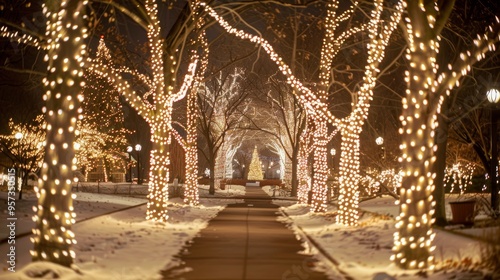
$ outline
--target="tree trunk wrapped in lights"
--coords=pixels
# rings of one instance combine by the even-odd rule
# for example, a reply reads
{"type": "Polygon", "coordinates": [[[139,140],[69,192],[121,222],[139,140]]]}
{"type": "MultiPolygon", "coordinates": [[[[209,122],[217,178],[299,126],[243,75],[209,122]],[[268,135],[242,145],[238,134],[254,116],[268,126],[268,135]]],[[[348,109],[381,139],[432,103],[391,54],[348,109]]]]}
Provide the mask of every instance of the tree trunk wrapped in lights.
{"type": "Polygon", "coordinates": [[[383,59],[385,54],[385,50],[389,42],[391,36],[401,18],[403,7],[401,2],[396,5],[395,10],[385,25],[379,26],[382,21],[383,4],[383,0],[377,0],[375,3],[367,28],[369,36],[367,66],[366,64],[362,84],[356,95],[352,110],[350,114],[336,123],[342,136],[341,151],[341,158],[339,168],[340,197],[339,198],[339,214],[336,222],[346,225],[357,225],[358,217],[359,189],[358,189],[360,160],[359,156],[360,152],[359,136],[361,132],[364,122],[367,117],[377,78],[380,73],[379,66],[383,59]]]}
{"type": "Polygon", "coordinates": [[[197,176],[198,172],[198,159],[197,136],[197,96],[197,85],[195,85],[187,97],[187,127],[186,146],[185,150],[186,154],[185,161],[186,159],[186,173],[184,193],[184,202],[190,205],[198,205],[199,201],[198,180],[197,176]]]}
{"type": "Polygon", "coordinates": [[[397,218],[397,225],[398,231],[395,235],[393,260],[401,267],[410,269],[423,268],[433,269],[434,265],[433,249],[432,242],[435,235],[432,230],[434,199],[432,195],[435,175],[433,171],[435,144],[434,134],[437,126],[437,117],[444,99],[449,94],[451,89],[459,84],[459,79],[470,71],[471,65],[483,58],[485,53],[490,50],[494,50],[494,44],[500,40],[500,24],[498,20],[488,28],[487,34],[478,37],[470,49],[460,54],[459,59],[445,67],[438,67],[436,58],[439,51],[440,32],[444,27],[453,8],[454,2],[441,2],[442,6],[438,6],[438,2],[429,1],[422,5],[415,1],[407,1],[408,17],[406,21],[406,27],[408,43],[407,58],[410,68],[406,73],[406,80],[408,84],[406,96],[403,100],[403,112],[401,117],[402,127],[400,131],[402,138],[401,148],[402,154],[400,160],[403,166],[403,178],[400,196],[400,214],[397,218]]]}
{"type": "Polygon", "coordinates": [[[325,212],[326,210],[327,194],[328,188],[326,184],[328,177],[327,153],[328,133],[328,129],[326,120],[316,122],[313,135],[314,155],[313,168],[314,172],[313,179],[311,204],[310,206],[312,212],[325,212]]]}
{"type": "MultiPolygon", "coordinates": [[[[183,83],[178,91],[174,92],[176,82],[177,64],[178,58],[175,53],[167,54],[165,43],[160,33],[159,21],[157,17],[157,6],[152,0],[148,0],[145,4],[149,21],[147,28],[148,45],[151,58],[152,78],[125,67],[116,68],[112,65],[103,63],[96,59],[90,66],[91,70],[104,77],[124,96],[126,100],[150,126],[152,147],[150,157],[150,165],[149,188],[146,218],[155,221],[165,221],[168,217],[166,207],[168,199],[168,188],[170,159],[169,150],[171,142],[172,126],[171,128],[173,102],[177,101],[185,97],[193,83],[198,61],[198,56],[196,52],[192,52],[189,65],[183,83]],[[131,85],[123,78],[121,74],[129,74],[133,75],[143,82],[148,87],[148,91],[141,96],[133,90],[131,85]]],[[[102,39],[100,44],[104,44],[102,39]]]]}
{"type": "Polygon", "coordinates": [[[35,219],[36,225],[34,241],[33,260],[54,262],[68,267],[73,263],[74,253],[70,248],[76,242],[71,227],[76,220],[72,203],[71,186],[73,178],[74,162],[74,151],[73,144],[76,132],[76,123],[80,113],[79,107],[81,102],[79,94],[82,86],[83,66],[86,46],[83,41],[87,36],[87,29],[84,21],[86,1],[74,0],[66,1],[51,1],[43,9],[48,20],[46,32],[48,45],[46,59],[48,63],[48,69],[47,76],[44,81],[46,107],[45,107],[47,126],[46,153],[41,172],[40,188],[37,194],[39,198],[35,219]]]}
{"type": "MultiPolygon", "coordinates": [[[[197,41],[192,43],[201,49],[202,55],[200,58],[200,67],[194,78],[194,83],[187,97],[187,121],[186,128],[187,132],[186,141],[186,155],[185,159],[186,163],[186,178],[184,192],[184,202],[190,205],[199,205],[198,174],[198,170],[197,123],[197,117],[199,113],[197,103],[198,93],[198,89],[202,79],[206,71],[208,62],[208,44],[205,31],[202,31],[201,28],[204,22],[202,18],[195,11],[196,29],[199,35],[197,41]]],[[[196,8],[196,1],[191,1],[191,8],[194,12],[196,8]]]]}
{"type": "Polygon", "coordinates": [[[357,127],[353,127],[354,131],[349,131],[347,128],[342,130],[341,151],[341,160],[339,163],[339,183],[340,187],[339,192],[339,206],[338,223],[346,225],[352,225],[357,224],[359,214],[358,213],[359,191],[357,186],[359,181],[360,153],[360,146],[359,135],[361,132],[361,126],[357,127]]]}
{"type": "Polygon", "coordinates": [[[312,146],[310,142],[310,137],[307,125],[301,135],[298,156],[298,170],[297,174],[298,180],[298,186],[297,195],[299,203],[303,204],[307,204],[309,199],[310,183],[309,170],[309,159],[310,150],[312,146]]]}

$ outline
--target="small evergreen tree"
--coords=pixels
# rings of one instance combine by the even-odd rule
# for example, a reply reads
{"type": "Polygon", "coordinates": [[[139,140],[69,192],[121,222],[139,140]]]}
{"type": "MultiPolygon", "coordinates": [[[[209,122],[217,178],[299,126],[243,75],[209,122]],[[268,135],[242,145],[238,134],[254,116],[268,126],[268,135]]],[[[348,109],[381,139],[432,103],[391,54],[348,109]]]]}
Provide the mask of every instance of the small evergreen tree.
{"type": "Polygon", "coordinates": [[[251,162],[249,168],[248,176],[248,180],[262,180],[263,178],[263,172],[261,167],[261,163],[259,159],[258,150],[257,152],[257,147],[255,147],[253,153],[251,162]]]}

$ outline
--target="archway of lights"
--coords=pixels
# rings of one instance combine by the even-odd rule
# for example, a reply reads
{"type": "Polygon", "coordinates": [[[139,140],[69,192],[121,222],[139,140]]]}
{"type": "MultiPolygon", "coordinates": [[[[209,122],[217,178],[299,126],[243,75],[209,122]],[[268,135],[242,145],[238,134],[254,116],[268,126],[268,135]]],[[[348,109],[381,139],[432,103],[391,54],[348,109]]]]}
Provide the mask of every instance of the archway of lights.
{"type": "Polygon", "coordinates": [[[440,34],[453,8],[449,3],[439,8],[437,2],[430,1],[425,5],[415,1],[405,1],[408,13],[405,19],[409,45],[406,56],[410,66],[406,73],[406,81],[408,85],[406,96],[403,100],[403,110],[400,118],[402,125],[400,132],[402,137],[400,161],[402,165],[403,176],[400,197],[400,214],[397,218],[397,225],[398,230],[394,238],[394,254],[392,258],[398,265],[404,268],[433,269],[434,265],[433,248],[432,244],[435,234],[431,228],[434,202],[432,195],[435,175],[432,171],[435,160],[434,152],[436,148],[434,136],[437,125],[437,115],[440,111],[441,105],[446,96],[450,95],[450,90],[459,84],[459,79],[468,73],[471,69],[471,65],[484,58],[486,52],[495,50],[495,45],[500,39],[500,23],[497,17],[495,23],[489,26],[486,33],[474,40],[474,45],[468,50],[460,54],[460,58],[444,67],[440,67],[437,63],[437,55],[439,51],[440,34]]]}
{"type": "Polygon", "coordinates": [[[354,12],[357,3],[343,13],[337,13],[338,1],[333,1],[328,4],[328,10],[325,22],[325,33],[321,53],[319,83],[319,90],[314,92],[302,84],[293,74],[290,68],[274,50],[272,46],[264,39],[233,27],[205,3],[201,2],[206,11],[229,33],[258,44],[269,54],[271,59],[276,63],[289,84],[298,89],[300,93],[298,99],[315,121],[313,138],[314,148],[314,183],[312,191],[311,210],[315,212],[326,211],[327,188],[326,183],[328,172],[327,165],[328,121],[339,129],[343,136],[340,169],[340,179],[341,189],[338,222],[347,225],[356,225],[358,217],[358,197],[357,182],[359,178],[359,134],[364,121],[368,115],[368,111],[376,80],[379,71],[378,67],[384,56],[384,52],[390,37],[401,17],[403,7],[401,3],[397,4],[393,13],[383,26],[380,25],[383,8],[383,0],[375,1],[369,23],[336,34],[336,29],[341,22],[349,19],[354,12]],[[360,89],[356,92],[350,115],[343,119],[337,119],[328,111],[327,101],[329,86],[332,81],[330,73],[333,60],[347,38],[360,31],[368,31],[370,39],[368,46],[368,59],[363,84],[360,89]]]}

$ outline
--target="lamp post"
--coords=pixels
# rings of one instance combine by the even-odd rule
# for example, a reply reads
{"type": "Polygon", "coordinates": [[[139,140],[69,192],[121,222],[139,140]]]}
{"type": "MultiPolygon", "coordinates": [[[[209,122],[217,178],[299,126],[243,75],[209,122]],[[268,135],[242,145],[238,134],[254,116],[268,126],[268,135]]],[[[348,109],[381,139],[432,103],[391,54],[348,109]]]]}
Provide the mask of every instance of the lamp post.
{"type": "Polygon", "coordinates": [[[141,168],[140,159],[140,154],[139,152],[141,151],[142,147],[140,144],[136,144],[134,147],[130,146],[127,147],[127,151],[129,155],[130,165],[129,174],[130,172],[130,178],[131,182],[133,182],[133,178],[132,171],[133,173],[132,164],[132,152],[135,150],[137,154],[137,170],[138,182],[137,182],[139,185],[142,184],[141,168]]]}
{"type": "Polygon", "coordinates": [[[132,171],[133,173],[132,166],[132,158],[131,154],[133,150],[133,147],[132,146],[128,146],[127,148],[127,152],[129,155],[129,171],[130,181],[132,184],[133,180],[133,176],[132,171]]]}
{"type": "Polygon", "coordinates": [[[378,137],[377,137],[375,141],[378,146],[381,146],[382,153],[381,157],[383,158],[381,159],[385,159],[385,150],[384,146],[382,146],[384,143],[384,138],[380,136],[378,137]]]}
{"type": "Polygon", "coordinates": [[[491,117],[491,131],[490,136],[491,145],[490,173],[491,202],[491,206],[494,212],[497,213],[499,209],[498,208],[498,188],[497,184],[498,156],[498,148],[497,144],[498,140],[498,121],[499,115],[497,110],[496,105],[500,100],[500,90],[493,88],[486,92],[487,100],[492,104],[491,117]]]}
{"type": "Polygon", "coordinates": [[[22,176],[22,164],[21,147],[20,149],[21,143],[21,139],[22,139],[24,135],[20,132],[16,132],[14,136],[17,141],[18,147],[18,155],[17,155],[19,159],[19,169],[18,167],[19,178],[21,179],[21,183],[18,182],[19,198],[20,201],[22,198],[22,176]]]}
{"type": "Polygon", "coordinates": [[[331,148],[330,150],[331,160],[331,167],[330,172],[332,176],[335,168],[335,162],[334,158],[336,154],[336,150],[335,148],[331,148]]]}
{"type": "Polygon", "coordinates": [[[138,178],[138,184],[141,185],[142,185],[142,170],[140,158],[140,152],[142,148],[143,147],[139,144],[136,144],[135,146],[135,150],[137,153],[137,160],[138,178]]]}

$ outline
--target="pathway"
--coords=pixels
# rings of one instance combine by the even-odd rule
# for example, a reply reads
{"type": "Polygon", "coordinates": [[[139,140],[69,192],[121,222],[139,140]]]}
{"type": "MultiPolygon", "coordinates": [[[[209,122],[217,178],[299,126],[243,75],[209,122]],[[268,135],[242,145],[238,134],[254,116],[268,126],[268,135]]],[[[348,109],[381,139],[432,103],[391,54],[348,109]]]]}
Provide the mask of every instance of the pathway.
{"type": "Polygon", "coordinates": [[[272,204],[269,196],[259,187],[246,187],[245,203],[231,204],[218,214],[190,245],[188,245],[178,257],[182,264],[163,272],[164,279],[215,279],[220,280],[229,279],[233,280],[240,279],[250,280],[305,279],[311,280],[318,279],[328,279],[325,275],[311,270],[314,260],[309,256],[297,253],[303,249],[293,232],[282,223],[276,221],[278,206],[272,204]]]}

